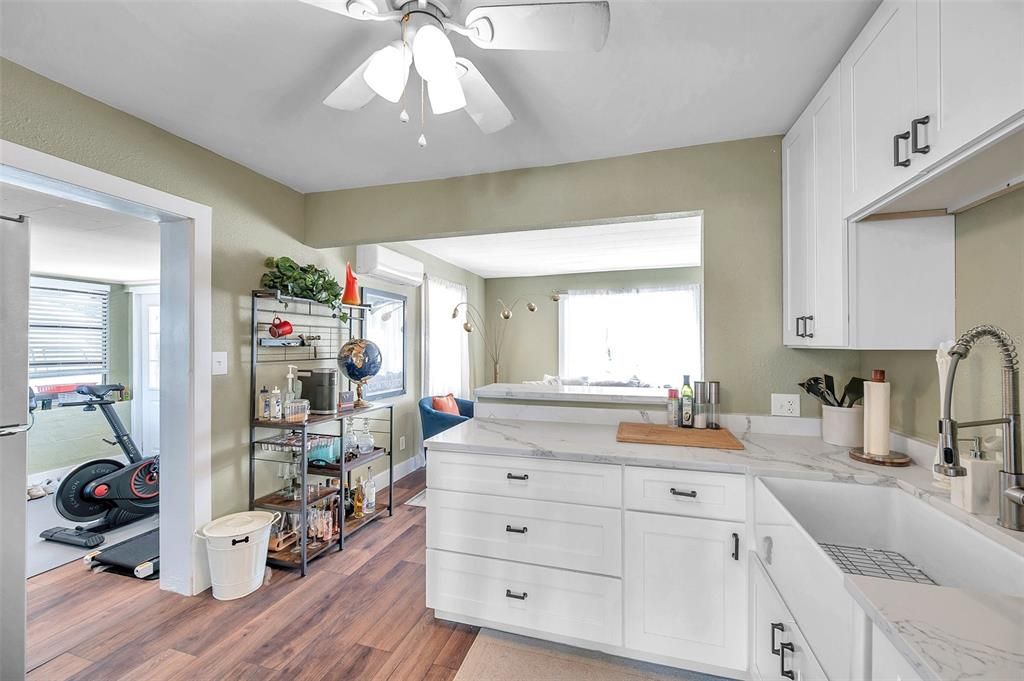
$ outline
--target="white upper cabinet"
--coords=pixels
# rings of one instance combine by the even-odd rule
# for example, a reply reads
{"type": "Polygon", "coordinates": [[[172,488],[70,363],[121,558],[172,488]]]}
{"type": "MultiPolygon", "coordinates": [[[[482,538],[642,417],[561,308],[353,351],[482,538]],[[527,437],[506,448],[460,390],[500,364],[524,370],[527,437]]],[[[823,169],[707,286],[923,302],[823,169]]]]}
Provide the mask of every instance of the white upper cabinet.
{"type": "Polygon", "coordinates": [[[1019,0],[929,0],[918,5],[918,104],[914,116],[919,148],[930,147],[926,153],[915,153],[913,163],[926,167],[982,137],[1021,114],[1024,109],[1024,3],[1019,0]]]}
{"type": "Polygon", "coordinates": [[[849,153],[843,167],[843,215],[848,216],[913,176],[910,121],[916,116],[917,70],[917,2],[909,0],[895,0],[882,3],[840,62],[842,97],[842,146],[849,153]]]}
{"type": "Polygon", "coordinates": [[[1019,0],[884,0],[841,60],[843,174],[842,179],[842,216],[858,218],[938,164],[1018,118],[1024,113],[1024,3],[1019,0]]]}
{"type": "Polygon", "coordinates": [[[846,346],[848,340],[847,249],[846,223],[842,216],[840,183],[841,169],[839,73],[836,69],[784,139],[782,149],[783,175],[784,305],[784,344],[793,346],[828,347],[846,346]]]}

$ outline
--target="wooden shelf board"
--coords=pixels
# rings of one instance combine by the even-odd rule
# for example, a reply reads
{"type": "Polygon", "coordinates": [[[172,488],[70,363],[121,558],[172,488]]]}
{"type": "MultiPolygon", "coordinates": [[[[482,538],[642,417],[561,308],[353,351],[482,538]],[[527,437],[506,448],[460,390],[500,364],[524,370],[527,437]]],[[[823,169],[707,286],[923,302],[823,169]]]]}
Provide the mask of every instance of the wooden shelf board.
{"type": "Polygon", "coordinates": [[[357,519],[351,516],[346,518],[343,528],[344,535],[346,538],[369,523],[382,517],[387,517],[388,511],[388,504],[390,496],[387,487],[377,491],[377,509],[371,514],[366,515],[362,518],[357,519]]]}
{"type": "MultiPolygon", "coordinates": [[[[298,541],[296,543],[276,552],[268,552],[268,561],[279,565],[283,567],[294,568],[299,568],[301,565],[301,552],[292,553],[292,550],[298,546],[298,541]]],[[[337,546],[339,537],[335,535],[324,544],[319,545],[314,548],[307,546],[307,562],[321,555],[331,548],[337,546]]]]}
{"type": "Polygon", "coordinates": [[[305,423],[280,420],[258,420],[251,423],[252,427],[264,428],[287,429],[301,430],[304,426],[309,427],[328,423],[392,407],[391,403],[377,403],[365,408],[347,410],[333,414],[311,414],[305,423]]]}

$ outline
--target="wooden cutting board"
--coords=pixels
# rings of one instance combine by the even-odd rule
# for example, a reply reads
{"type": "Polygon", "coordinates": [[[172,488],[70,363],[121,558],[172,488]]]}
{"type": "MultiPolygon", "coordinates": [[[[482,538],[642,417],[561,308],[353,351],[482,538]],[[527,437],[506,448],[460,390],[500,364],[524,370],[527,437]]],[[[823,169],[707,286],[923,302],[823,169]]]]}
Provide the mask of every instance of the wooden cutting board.
{"type": "Polygon", "coordinates": [[[714,430],[676,427],[667,425],[640,423],[621,422],[618,427],[616,441],[621,442],[681,446],[735,450],[745,449],[742,443],[728,430],[723,428],[714,430]]]}

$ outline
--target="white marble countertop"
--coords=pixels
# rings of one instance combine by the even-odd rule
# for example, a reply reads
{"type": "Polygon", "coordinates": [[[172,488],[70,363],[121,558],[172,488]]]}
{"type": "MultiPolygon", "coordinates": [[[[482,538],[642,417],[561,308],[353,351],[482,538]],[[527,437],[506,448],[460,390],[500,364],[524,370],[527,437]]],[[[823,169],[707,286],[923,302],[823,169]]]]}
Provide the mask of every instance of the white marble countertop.
{"type": "Polygon", "coordinates": [[[1024,598],[945,587],[908,583],[870,577],[846,575],[847,589],[873,622],[886,636],[923,679],[930,681],[957,681],[973,679],[989,681],[1018,681],[1024,677],[1024,598]]]}
{"type": "MultiPolygon", "coordinates": [[[[992,517],[970,515],[949,503],[949,493],[933,488],[931,472],[918,464],[903,468],[883,468],[850,460],[847,449],[830,445],[815,437],[733,431],[744,445],[743,451],[626,443],[616,442],[616,425],[476,418],[429,439],[425,444],[429,448],[485,454],[712,471],[774,477],[796,477],[899,487],[1020,555],[1024,555],[1024,534],[999,528],[992,517]]],[[[1024,640],[1018,637],[1016,647],[998,648],[1007,643],[999,636],[1024,636],[1021,599],[944,587],[929,587],[943,594],[941,600],[921,590],[921,585],[867,578],[868,585],[853,577],[847,579],[847,588],[884,633],[927,680],[1024,678],[1024,640]],[[995,634],[985,622],[990,618],[1003,634],[995,634]],[[961,622],[959,612],[977,614],[961,622]],[[1016,608],[999,604],[1015,602],[1016,608]],[[987,653],[985,645],[996,646],[987,653]],[[969,636],[963,630],[977,630],[969,636]]]]}
{"type": "Polygon", "coordinates": [[[667,389],[593,386],[572,386],[537,384],[507,383],[496,383],[476,388],[475,395],[477,399],[492,400],[509,400],[542,401],[605,404],[622,404],[665,405],[667,396],[667,389]]]}

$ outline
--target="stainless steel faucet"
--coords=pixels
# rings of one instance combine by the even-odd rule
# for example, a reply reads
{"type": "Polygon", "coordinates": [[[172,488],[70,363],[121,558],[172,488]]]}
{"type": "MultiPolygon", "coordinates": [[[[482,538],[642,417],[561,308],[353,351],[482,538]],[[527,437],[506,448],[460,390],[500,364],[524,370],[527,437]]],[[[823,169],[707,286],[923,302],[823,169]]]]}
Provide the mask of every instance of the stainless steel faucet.
{"type": "Polygon", "coordinates": [[[1003,430],[1003,466],[998,478],[1001,489],[998,524],[1014,531],[1024,531],[1024,463],[1022,459],[1019,371],[1018,355],[1011,337],[1001,328],[991,325],[979,325],[963,334],[949,352],[951,361],[944,389],[939,431],[943,462],[934,466],[934,471],[950,477],[965,476],[967,471],[961,466],[958,445],[958,429],[991,425],[1001,425],[1003,430]],[[1002,355],[1002,391],[1003,417],[999,418],[959,423],[951,418],[954,380],[958,362],[968,356],[973,346],[983,337],[992,338],[1002,355]]]}

